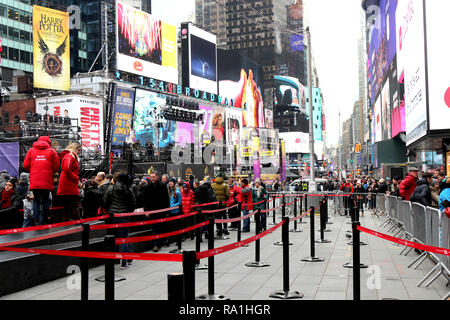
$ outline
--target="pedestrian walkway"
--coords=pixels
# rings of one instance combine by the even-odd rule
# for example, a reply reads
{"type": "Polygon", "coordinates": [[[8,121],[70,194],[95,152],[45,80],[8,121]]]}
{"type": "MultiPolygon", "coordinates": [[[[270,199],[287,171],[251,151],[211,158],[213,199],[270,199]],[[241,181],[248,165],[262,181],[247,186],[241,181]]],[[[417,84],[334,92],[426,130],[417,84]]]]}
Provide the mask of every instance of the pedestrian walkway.
{"type": "MultiPolygon", "coordinates": [[[[325,258],[324,262],[314,263],[302,262],[301,259],[310,256],[310,231],[309,218],[303,220],[309,223],[299,225],[300,233],[289,232],[289,238],[293,245],[289,247],[290,257],[290,289],[304,293],[302,300],[353,300],[352,269],[347,269],[342,266],[352,260],[352,248],[346,235],[351,228],[346,217],[331,215],[329,219],[332,223],[326,227],[332,231],[325,233],[325,239],[333,241],[328,244],[315,244],[316,257],[325,258]]],[[[417,270],[406,268],[418,255],[413,251],[406,256],[400,256],[403,247],[387,241],[362,233],[360,239],[368,245],[361,247],[361,263],[369,265],[370,269],[361,269],[361,300],[399,299],[404,300],[439,300],[448,292],[447,281],[442,275],[428,288],[415,286],[432,269],[433,264],[428,258],[417,270]]],[[[273,244],[281,240],[281,228],[261,239],[261,261],[271,266],[263,268],[252,268],[244,265],[255,260],[255,243],[215,256],[215,294],[220,294],[232,300],[274,300],[268,297],[271,292],[283,289],[282,247],[273,244]]],[[[115,293],[115,300],[167,300],[167,274],[174,272],[182,272],[182,264],[177,262],[135,261],[129,268],[122,270],[116,265],[116,275],[126,277],[124,281],[116,282],[115,293]]],[[[0,300],[80,300],[80,289],[73,289],[73,275],[44,284],[19,292],[1,297],[0,300]]],[[[104,274],[104,266],[90,269],[89,288],[89,300],[104,300],[104,283],[94,279],[104,274]]],[[[196,271],[196,296],[208,293],[208,270],[196,271]]],[[[384,231],[379,229],[380,219],[366,211],[366,216],[360,219],[362,226],[375,230],[384,231]]],[[[236,241],[236,232],[231,232],[229,240],[214,241],[216,248],[236,241]]],[[[195,249],[195,241],[188,240],[183,243],[183,249],[195,249]]],[[[315,216],[316,236],[318,240],[321,234],[317,231],[319,224],[319,217],[315,216]]],[[[252,233],[242,233],[242,239],[252,236],[255,225],[251,223],[252,233]]],[[[166,253],[175,246],[161,248],[160,253],[166,253]]],[[[208,248],[205,240],[202,244],[202,251],[208,248]]],[[[200,264],[208,264],[206,258],[200,264]]],[[[271,215],[267,222],[272,221],[271,215]]],[[[294,228],[291,222],[290,229],[294,228]]]]}

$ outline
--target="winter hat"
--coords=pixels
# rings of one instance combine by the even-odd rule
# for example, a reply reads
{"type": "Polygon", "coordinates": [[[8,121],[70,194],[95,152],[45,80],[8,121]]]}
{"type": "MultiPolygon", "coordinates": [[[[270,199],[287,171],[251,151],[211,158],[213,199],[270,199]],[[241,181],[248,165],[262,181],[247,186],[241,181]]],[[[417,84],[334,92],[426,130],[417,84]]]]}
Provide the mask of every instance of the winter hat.
{"type": "Polygon", "coordinates": [[[23,172],[20,174],[19,181],[20,182],[27,182],[29,178],[29,174],[25,172],[23,172]]]}
{"type": "Polygon", "coordinates": [[[177,184],[177,180],[173,177],[169,179],[169,182],[174,182],[172,183],[177,184]]]}

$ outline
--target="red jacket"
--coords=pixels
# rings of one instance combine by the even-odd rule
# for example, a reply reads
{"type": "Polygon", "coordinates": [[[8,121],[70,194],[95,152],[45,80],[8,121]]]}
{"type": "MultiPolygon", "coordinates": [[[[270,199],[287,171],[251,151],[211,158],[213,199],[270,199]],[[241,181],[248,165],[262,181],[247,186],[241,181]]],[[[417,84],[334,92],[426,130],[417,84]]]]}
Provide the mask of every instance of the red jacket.
{"type": "Polygon", "coordinates": [[[78,188],[79,182],[79,166],[77,158],[68,150],[64,150],[60,155],[61,163],[61,172],[60,179],[57,192],[57,195],[80,195],[80,192],[78,188]]]}
{"type": "Polygon", "coordinates": [[[341,185],[340,190],[344,192],[345,193],[353,193],[354,191],[353,185],[350,183],[346,183],[341,185]]]}
{"type": "Polygon", "coordinates": [[[181,191],[182,201],[182,213],[184,214],[191,213],[193,208],[195,204],[195,197],[194,192],[190,189],[190,185],[188,181],[183,184],[188,186],[185,190],[184,187],[181,191]]]}
{"type": "Polygon", "coordinates": [[[54,186],[53,177],[54,173],[58,172],[60,165],[57,152],[52,148],[50,138],[46,136],[42,136],[34,143],[32,148],[27,153],[23,163],[24,169],[30,173],[30,190],[53,190],[54,186]]]}
{"type": "Polygon", "coordinates": [[[417,182],[417,178],[410,174],[408,174],[408,176],[400,183],[399,188],[399,192],[401,196],[404,200],[409,201],[411,196],[415,189],[417,185],[416,182],[417,182]]]}
{"type": "MultiPolygon", "coordinates": [[[[233,197],[234,199],[235,198],[237,202],[239,202],[241,201],[240,188],[240,187],[234,184],[230,187],[229,186],[230,191],[230,195],[229,202],[232,197],[231,193],[232,195],[233,193],[233,197]]],[[[233,202],[233,204],[235,204],[234,201],[233,202]]]]}
{"type": "Polygon", "coordinates": [[[253,203],[252,190],[249,185],[246,185],[239,189],[241,208],[243,210],[253,210],[253,203]]]}

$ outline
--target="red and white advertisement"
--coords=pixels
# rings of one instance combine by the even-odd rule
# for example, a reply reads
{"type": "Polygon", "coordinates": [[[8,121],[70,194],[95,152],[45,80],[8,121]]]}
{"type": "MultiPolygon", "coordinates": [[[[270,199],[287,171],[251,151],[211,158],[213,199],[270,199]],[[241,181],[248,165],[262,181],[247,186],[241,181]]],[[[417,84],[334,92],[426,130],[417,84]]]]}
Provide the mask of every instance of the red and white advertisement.
{"type": "Polygon", "coordinates": [[[99,98],[92,98],[88,96],[71,95],[36,99],[36,113],[43,115],[47,114],[53,116],[67,117],[71,119],[71,126],[72,136],[76,138],[77,130],[77,125],[81,129],[80,134],[83,151],[99,151],[103,152],[104,140],[103,129],[104,125],[103,121],[103,99],[99,98]],[[47,105],[48,111],[44,110],[47,105]]]}

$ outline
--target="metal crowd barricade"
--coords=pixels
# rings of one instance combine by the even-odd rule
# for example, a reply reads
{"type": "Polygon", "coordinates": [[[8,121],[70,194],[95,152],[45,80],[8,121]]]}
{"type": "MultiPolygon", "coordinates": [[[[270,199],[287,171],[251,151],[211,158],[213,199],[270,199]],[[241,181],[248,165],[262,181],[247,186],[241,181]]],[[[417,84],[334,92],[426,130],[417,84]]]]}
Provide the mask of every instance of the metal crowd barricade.
{"type": "MultiPolygon", "coordinates": [[[[402,200],[403,201],[399,201],[398,206],[398,210],[399,216],[403,218],[403,223],[405,231],[404,238],[404,239],[411,240],[413,239],[413,227],[412,216],[411,212],[412,212],[411,202],[402,200]]],[[[405,245],[405,249],[408,248],[405,245]]],[[[402,252],[399,254],[402,254],[403,250],[402,252]]]]}
{"type": "MultiPolygon", "coordinates": [[[[448,248],[450,248],[450,218],[442,214],[441,215],[441,224],[442,238],[442,242],[441,247],[448,248]]],[[[450,256],[446,256],[443,260],[444,267],[449,275],[450,273],[450,256]]],[[[450,290],[443,299],[443,300],[447,300],[450,296],[450,290]]]]}
{"type": "MultiPolygon", "coordinates": [[[[410,219],[412,224],[412,241],[420,243],[424,245],[426,241],[425,226],[425,217],[426,207],[421,204],[417,203],[411,203],[410,219]]],[[[405,255],[406,255],[413,249],[410,247],[405,255]]],[[[402,253],[408,247],[405,247],[402,253]]]]}

